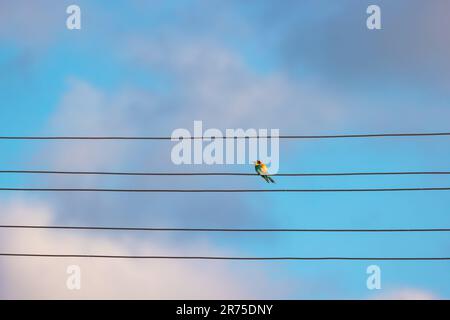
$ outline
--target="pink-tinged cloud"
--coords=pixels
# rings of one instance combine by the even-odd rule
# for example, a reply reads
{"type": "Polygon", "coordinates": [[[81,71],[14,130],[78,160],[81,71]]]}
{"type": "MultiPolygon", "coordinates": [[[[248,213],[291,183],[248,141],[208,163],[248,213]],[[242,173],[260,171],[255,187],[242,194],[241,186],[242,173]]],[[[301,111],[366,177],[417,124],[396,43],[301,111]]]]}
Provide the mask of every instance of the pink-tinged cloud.
{"type": "Polygon", "coordinates": [[[374,295],[374,299],[383,300],[436,300],[440,298],[433,293],[429,291],[421,289],[413,288],[401,288],[394,290],[388,291],[384,293],[384,292],[375,296],[374,295]]]}
{"type": "MultiPolygon", "coordinates": [[[[205,262],[142,260],[137,261],[129,260],[49,259],[12,257],[1,257],[0,261],[1,279],[0,298],[5,299],[188,299],[274,298],[288,289],[268,280],[265,274],[249,268],[245,271],[234,269],[229,263],[215,262],[205,262]],[[67,290],[66,282],[69,275],[66,272],[69,265],[78,265],[81,269],[81,290],[67,290]]],[[[201,254],[208,255],[228,255],[223,250],[205,242],[197,244],[190,248],[169,245],[161,241],[147,241],[120,233],[108,238],[105,234],[82,233],[63,231],[27,230],[3,231],[0,237],[0,252],[54,253],[59,254],[67,253],[94,253],[124,255],[142,255],[149,254],[164,255],[170,254],[187,255],[201,254]]],[[[52,208],[44,202],[16,200],[0,204],[0,223],[33,224],[54,224],[52,208]]]]}

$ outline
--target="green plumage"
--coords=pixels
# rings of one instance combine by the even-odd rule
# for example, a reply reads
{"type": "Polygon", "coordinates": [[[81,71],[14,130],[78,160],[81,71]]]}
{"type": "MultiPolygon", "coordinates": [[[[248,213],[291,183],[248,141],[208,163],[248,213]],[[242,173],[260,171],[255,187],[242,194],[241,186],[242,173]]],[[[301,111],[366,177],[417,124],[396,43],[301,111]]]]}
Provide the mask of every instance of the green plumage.
{"type": "Polygon", "coordinates": [[[262,165],[255,165],[255,170],[258,174],[259,175],[268,183],[275,183],[274,179],[273,179],[269,176],[267,174],[263,169],[262,165]]]}

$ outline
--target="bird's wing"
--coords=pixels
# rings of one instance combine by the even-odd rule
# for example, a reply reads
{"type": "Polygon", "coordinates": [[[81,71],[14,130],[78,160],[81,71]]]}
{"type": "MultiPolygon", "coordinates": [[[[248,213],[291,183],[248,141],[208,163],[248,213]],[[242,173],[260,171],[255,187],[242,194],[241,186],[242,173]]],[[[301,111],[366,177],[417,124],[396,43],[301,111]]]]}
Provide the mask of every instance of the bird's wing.
{"type": "Polygon", "coordinates": [[[264,164],[263,164],[260,166],[261,170],[261,174],[262,174],[266,175],[268,172],[267,166],[264,164]]]}

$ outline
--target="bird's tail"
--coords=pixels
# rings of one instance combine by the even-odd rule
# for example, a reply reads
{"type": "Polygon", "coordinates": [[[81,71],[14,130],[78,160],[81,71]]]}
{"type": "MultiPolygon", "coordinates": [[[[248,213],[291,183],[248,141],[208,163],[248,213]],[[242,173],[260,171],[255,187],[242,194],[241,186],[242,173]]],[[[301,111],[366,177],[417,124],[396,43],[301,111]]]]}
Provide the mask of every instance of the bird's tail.
{"type": "Polygon", "coordinates": [[[271,181],[269,182],[274,183],[275,183],[275,180],[269,176],[267,176],[268,181],[267,182],[271,181]]]}

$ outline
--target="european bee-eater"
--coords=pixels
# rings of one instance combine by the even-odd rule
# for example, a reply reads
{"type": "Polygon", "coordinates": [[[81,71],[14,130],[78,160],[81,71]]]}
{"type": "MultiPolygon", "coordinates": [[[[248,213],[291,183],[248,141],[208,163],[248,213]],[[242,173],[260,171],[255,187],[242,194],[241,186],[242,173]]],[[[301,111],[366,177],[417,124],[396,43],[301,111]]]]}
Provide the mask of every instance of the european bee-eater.
{"type": "Polygon", "coordinates": [[[258,160],[254,162],[255,166],[255,170],[259,176],[260,175],[267,183],[275,183],[275,182],[268,174],[268,170],[266,165],[259,160],[258,160]]]}

